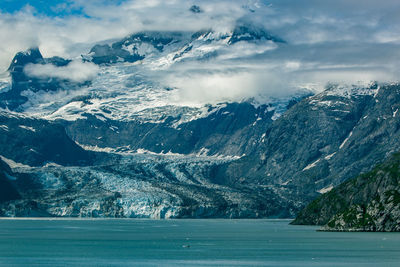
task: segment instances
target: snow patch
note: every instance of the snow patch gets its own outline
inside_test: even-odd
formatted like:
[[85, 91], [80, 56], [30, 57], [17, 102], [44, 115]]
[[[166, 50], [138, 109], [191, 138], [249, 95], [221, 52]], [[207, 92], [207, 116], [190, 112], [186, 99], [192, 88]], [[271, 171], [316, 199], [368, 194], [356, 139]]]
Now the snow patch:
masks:
[[319, 163], [321, 159], [319, 159], [310, 164], [305, 167], [302, 171], [306, 171], [307, 170], [315, 167], [318, 163], [318, 161]]
[[23, 125], [19, 125], [20, 128], [24, 129], [29, 131], [36, 132], [36, 131], [37, 130], [32, 127]]
[[147, 154], [151, 155], [166, 156], [177, 156], [182, 157], [186, 156], [184, 154], [174, 153], [170, 151], [169, 151], [166, 153], [161, 152], [159, 153], [154, 152], [144, 149], [140, 148], [136, 150], [136, 153], [139, 154]]
[[352, 135], [353, 133], [353, 132], [352, 130], [346, 139], [345, 139], [339, 147], [339, 149], [342, 149]]
[[323, 188], [317, 191], [318, 193], [323, 194], [331, 191], [334, 187], [331, 185], [330, 186]]
[[329, 160], [337, 153], [335, 152], [331, 154], [326, 156], [325, 157], [326, 160]]
[[344, 84], [346, 83], [340, 84], [330, 85], [327, 90], [325, 90], [322, 94], [322, 95], [331, 96], [338, 96], [350, 99], [351, 97], [356, 96], [370, 95], [375, 97], [379, 91], [380, 87], [379, 85], [377, 89], [374, 88], [375, 82], [365, 81], [359, 81], [358, 83], [349, 85], [350, 84]]
[[376, 91], [373, 96], [375, 97], [373, 98], [376, 98], [381, 88], [379, 85]]
[[278, 118], [282, 116], [283, 113], [278, 113], [280, 112], [275, 111], [272, 117], [270, 118], [274, 121], [278, 119]]
[[61, 167], [63, 166], [53, 162], [49, 162], [47, 163], [43, 166], [44, 168], [55, 167]]
[[120, 129], [116, 126], [110, 126], [109, 129], [117, 133], [119, 133], [118, 129]]
[[201, 148], [199, 152], [196, 154], [199, 156], [208, 156], [209, 150], [209, 149], [202, 147], [204, 148]]
[[97, 115], [95, 115], [96, 118], [101, 121], [106, 122], [107, 120], [108, 119], [103, 116]]
[[398, 112], [398, 107], [393, 113], [393, 117], [397, 117], [396, 116]]
[[260, 142], [265, 142], [266, 133], [263, 133], [260, 139]]
[[0, 154], [0, 159], [6, 163], [11, 169], [20, 168], [34, 168], [32, 167], [31, 166], [16, 162], [1, 155]]
[[117, 149], [116, 148], [104, 147], [93, 146], [80, 144], [78, 142], [74, 142], [78, 145], [84, 149], [90, 151], [101, 152], [112, 153], [116, 153]]
[[4, 131], [9, 131], [9, 129], [7, 125], [0, 125], [0, 129]]

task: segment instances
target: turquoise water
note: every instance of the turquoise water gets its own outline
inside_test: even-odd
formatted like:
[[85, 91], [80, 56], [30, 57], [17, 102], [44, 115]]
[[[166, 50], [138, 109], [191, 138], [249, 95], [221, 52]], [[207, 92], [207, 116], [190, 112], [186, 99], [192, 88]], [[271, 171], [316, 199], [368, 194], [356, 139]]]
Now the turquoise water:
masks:
[[288, 220], [151, 220], [108, 219], [104, 220], [0, 220], [0, 266], [72, 266], [199, 266], [400, 266], [400, 233], [350, 233], [316, 232], [317, 227], [297, 226], [290, 226]]

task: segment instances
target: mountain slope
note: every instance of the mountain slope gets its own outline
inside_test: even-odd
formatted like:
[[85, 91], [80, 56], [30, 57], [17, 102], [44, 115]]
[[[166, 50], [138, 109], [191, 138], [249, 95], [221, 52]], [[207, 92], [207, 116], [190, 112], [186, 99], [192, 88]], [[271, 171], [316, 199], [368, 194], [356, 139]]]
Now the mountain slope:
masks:
[[15, 162], [31, 166], [41, 166], [47, 163], [54, 163], [64, 165], [74, 165], [79, 166], [92, 164], [96, 156], [94, 153], [86, 151], [80, 147], [68, 137], [63, 126], [53, 122], [30, 117], [16, 113], [12, 113], [0, 111], [0, 155]]
[[12, 184], [15, 179], [11, 170], [7, 164], [2, 160], [0, 160], [0, 203], [7, 201], [15, 200], [20, 198], [20, 196], [16, 189], [14, 185]]
[[184, 60], [201, 60], [215, 57], [225, 53], [224, 49], [242, 42], [252, 43], [257, 42], [262, 43], [267, 47], [273, 43], [286, 43], [281, 38], [272, 35], [261, 26], [258, 26], [248, 22], [238, 21], [232, 30], [225, 32], [220, 32], [210, 29], [202, 30], [194, 33], [188, 32], [160, 32], [152, 31], [135, 33], [111, 44], [95, 45], [90, 51], [88, 55], [83, 55], [83, 59], [100, 65], [108, 65], [120, 62], [127, 62], [132, 63], [140, 61], [150, 61], [156, 67], [165, 67]]
[[319, 94], [307, 98], [292, 107], [281, 117], [272, 123], [263, 137], [264, 140], [253, 153], [221, 168], [221, 183], [233, 185], [242, 183], [259, 184], [272, 188], [277, 192], [281, 192], [282, 197], [292, 200], [300, 207], [319, 195], [362, 172], [368, 171], [377, 163], [395, 151], [400, 150], [400, 120], [396, 112], [400, 106], [400, 85], [394, 84], [379, 87], [375, 85], [365, 89], [359, 88], [343, 88], [333, 87]]
[[400, 231], [400, 154], [396, 153], [369, 172], [361, 175], [342, 184], [318, 198], [311, 203], [303, 210], [299, 214], [292, 223], [295, 224], [308, 224], [325, 225], [321, 230], [336, 231]]
[[50, 77], [37, 77], [30, 75], [26, 72], [26, 67], [30, 65], [44, 65], [48, 64], [57, 67], [64, 67], [71, 63], [71, 60], [67, 60], [59, 57], [44, 58], [38, 48], [31, 48], [26, 51], [17, 53], [11, 62], [8, 70], [10, 74], [12, 81], [11, 87], [8, 91], [0, 93], [0, 108], [12, 110], [17, 110], [21, 111], [21, 105], [25, 104], [30, 99], [26, 96], [30, 93], [37, 93], [41, 91], [45, 92], [61, 90], [68, 90], [88, 84], [88, 81], [80, 83], [65, 79]]
[[[374, 84], [367, 88], [342, 88], [334, 86], [317, 95], [308, 97], [290, 106], [283, 116], [273, 120], [268, 106], [256, 108], [249, 103], [227, 104], [215, 109], [206, 116], [176, 125], [177, 118], [165, 118], [157, 123], [110, 120], [96, 114], [83, 114], [86, 118], [72, 121], [59, 121], [55, 123], [30, 119], [25, 120], [4, 116], [2, 129], [9, 138], [2, 144], [11, 143], [10, 147], [4, 146], [4, 156], [18, 162], [40, 166], [50, 161], [63, 165], [82, 165], [81, 161], [60, 146], [60, 152], [47, 154], [47, 158], [30, 158], [30, 148], [38, 149], [45, 153], [35, 136], [42, 136], [36, 123], [60, 130], [56, 136], [77, 141], [86, 149], [105, 151], [108, 167], [99, 172], [95, 155], [72, 142], [67, 147], [77, 149], [77, 155], [81, 155], [88, 169], [74, 170], [61, 166], [57, 177], [64, 177], [71, 186], [67, 191], [55, 183], [54, 195], [46, 195], [47, 179], [40, 183], [33, 199], [40, 200], [36, 194], [47, 196], [42, 204], [47, 213], [52, 209], [48, 205], [56, 202], [65, 207], [64, 198], [80, 204], [66, 213], [53, 211], [49, 214], [68, 216], [75, 214], [90, 216], [85, 212], [99, 195], [122, 194], [122, 189], [102, 190], [89, 186], [88, 191], [71, 185], [81, 185], [96, 181], [102, 176], [100, 184], [108, 184], [109, 179], [115, 184], [119, 180], [139, 181], [129, 185], [135, 187], [143, 182], [152, 183], [134, 190], [152, 201], [141, 203], [152, 212], [132, 215], [127, 207], [119, 209], [126, 216], [155, 216], [161, 192], [168, 200], [165, 205], [176, 212], [168, 214], [173, 217], [188, 216], [234, 217], [293, 216], [315, 197], [359, 173], [370, 170], [371, 166], [395, 150], [400, 150], [399, 143], [400, 134], [398, 130], [400, 122], [396, 110], [400, 107], [399, 84], [380, 86]], [[136, 152], [164, 153], [158, 156], [161, 163], [148, 165], [136, 160]], [[25, 172], [31, 177], [44, 177], [53, 170], [41, 168]], [[216, 155], [196, 164], [196, 168], [188, 170], [197, 155], [202, 154]], [[102, 211], [101, 216], [114, 216], [118, 205], [113, 199], [108, 211]], [[178, 158], [168, 159], [168, 152], [179, 153], [185, 163], [181, 166], [174, 163]], [[26, 148], [22, 154], [12, 146], [13, 142], [27, 142]], [[9, 128], [26, 137], [22, 140], [10, 137]], [[244, 210], [236, 206], [237, 201], [249, 201], [249, 208]], [[122, 167], [118, 157], [129, 157], [131, 162]], [[131, 179], [131, 165], [141, 170]], [[65, 154], [66, 161], [62, 162], [55, 156]], [[184, 213], [183, 203], [192, 203]], [[227, 192], [224, 196], [225, 201], [220, 202], [221, 192]], [[61, 125], [65, 126], [70, 137], [66, 136]], [[193, 186], [193, 178], [198, 175], [195, 181], [201, 185]], [[168, 198], [170, 194], [177, 196], [180, 200]], [[198, 215], [197, 207], [205, 212]], [[44, 143], [51, 142], [51, 138], [46, 138]], [[208, 159], [213, 162], [212, 167], [207, 163]], [[137, 199], [129, 194], [127, 199]], [[81, 211], [77, 213], [72, 212], [76, 208]], [[77, 181], [74, 175], [82, 177]], [[260, 207], [255, 203], [264, 203]], [[158, 171], [147, 171], [154, 168]], [[192, 199], [186, 202], [181, 199]]]
[[[164, 76], [187, 66], [218, 58], [231, 67], [231, 57], [242, 60], [241, 46], [255, 44], [262, 50], [249, 50], [253, 55], [275, 46], [286, 44], [263, 29], [239, 23], [237, 27], [226, 33], [207, 30], [196, 33], [178, 32], [151, 32], [134, 34], [114, 43], [97, 45], [82, 59], [99, 71], [96, 76], [86, 85], [67, 83], [63, 80], [30, 77], [24, 66], [50, 64], [53, 68], [68, 66], [69, 61], [58, 58], [45, 59], [37, 49], [17, 54], [10, 67], [12, 85], [2, 87], [1, 97], [5, 108], [13, 108], [30, 116], [5, 111], [0, 114], [0, 155], [15, 168], [21, 167], [22, 180], [34, 185], [35, 190], [25, 190], [21, 182], [17, 183], [18, 193], [23, 197], [15, 214], [28, 214], [24, 207], [33, 201], [42, 212], [56, 216], [105, 216], [168, 217], [212, 216], [219, 217], [291, 217], [313, 199], [359, 173], [365, 172], [395, 151], [400, 151], [400, 123], [398, 111], [400, 107], [400, 86], [396, 84], [383, 84], [373, 83], [367, 86], [329, 86], [326, 91], [314, 95], [309, 91], [300, 89], [291, 95], [258, 103], [249, 99], [213, 104], [182, 102], [180, 89], [169, 87]], [[118, 181], [124, 181], [134, 192], [124, 192], [125, 188], [117, 187]], [[46, 163], [61, 165], [51, 169]], [[168, 211], [168, 215], [160, 211], [159, 207]], [[144, 211], [139, 211], [142, 204]]]
[[74, 121], [65, 121], [67, 132], [72, 139], [83, 145], [104, 148], [118, 148], [130, 151], [146, 150], [158, 153], [167, 153], [217, 155], [238, 156], [248, 153], [258, 144], [261, 136], [272, 122], [273, 111], [268, 111], [270, 107], [265, 105], [256, 108], [250, 103], [244, 102], [242, 103], [229, 103], [214, 107], [210, 106], [206, 116], [191, 120], [187, 122], [180, 122], [183, 118], [179, 115], [161, 118], [159, 122], [144, 122], [140, 120], [121, 121], [102, 119], [86, 113], [85, 118]]

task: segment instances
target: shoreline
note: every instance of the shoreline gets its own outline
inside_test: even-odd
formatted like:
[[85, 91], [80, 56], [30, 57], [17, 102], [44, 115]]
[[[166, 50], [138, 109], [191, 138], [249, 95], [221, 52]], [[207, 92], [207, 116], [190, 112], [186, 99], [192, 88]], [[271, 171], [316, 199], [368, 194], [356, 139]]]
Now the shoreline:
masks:
[[[191, 220], [195, 221], [208, 220], [234, 221], [243, 221], [247, 220], [256, 221], [289, 221], [287, 222], [293, 221], [293, 219], [285, 218], [280, 219], [274, 218], [268, 219], [270, 218], [174, 218], [168, 219], [162, 218], [164, 219], [146, 218], [111, 218], [103, 217], [105, 218], [77, 217], [0, 217], [0, 221], [5, 220], [41, 220], [46, 221], [57, 220], [61, 221], [66, 220], [78, 221], [105, 220], [136, 220], [159, 221], [182, 221], [187, 220], [185, 221]], [[311, 226], [313, 225], [308, 225]]]

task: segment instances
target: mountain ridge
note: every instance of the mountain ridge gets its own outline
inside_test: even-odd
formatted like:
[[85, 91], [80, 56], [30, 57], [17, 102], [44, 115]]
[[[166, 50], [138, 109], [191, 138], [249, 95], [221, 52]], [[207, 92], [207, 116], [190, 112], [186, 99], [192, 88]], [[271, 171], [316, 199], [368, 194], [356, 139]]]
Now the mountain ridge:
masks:
[[328, 193], [321, 196], [312, 202], [304, 209], [300, 212], [292, 224], [322, 225], [321, 231], [387, 231], [391, 232], [400, 230], [400, 153], [395, 153], [386, 159], [383, 163], [379, 164], [371, 171], [360, 175], [338, 186]]
[[[5, 110], [0, 113], [1, 148], [0, 155], [8, 162], [15, 162], [15, 176], [21, 177], [14, 185], [23, 199], [11, 200], [2, 206], [2, 212], [11, 216], [24, 216], [32, 211], [53, 216], [144, 217], [156, 218], [207, 217], [239, 218], [292, 217], [314, 198], [362, 172], [368, 171], [377, 163], [395, 151], [400, 151], [400, 121], [397, 113], [400, 106], [400, 84], [371, 83], [367, 86], [344, 86], [332, 84], [323, 92], [314, 94], [304, 90], [258, 105], [249, 100], [225, 102], [217, 104], [186, 106], [172, 101], [180, 90], [167, 86], [144, 71], [152, 69], [159, 71], [173, 64], [179, 64], [186, 60], [200, 60], [204, 54], [204, 46], [225, 53], [225, 48], [240, 42], [262, 42], [266, 45], [281, 45], [262, 35], [244, 36], [238, 29], [237, 42], [229, 44], [232, 37], [205, 31], [188, 37], [191, 43], [177, 42], [164, 36], [155, 39], [149, 35], [133, 35], [105, 47], [97, 47], [92, 55], [96, 56], [97, 49], [106, 56], [97, 62], [99, 72], [88, 85], [63, 89], [56, 78], [55, 84], [39, 79], [29, 85], [34, 87], [28, 103], [15, 107], [20, 113]], [[10, 71], [16, 70], [10, 92], [15, 92], [16, 105], [30, 78], [23, 70], [24, 64], [70, 64], [65, 60], [58, 58], [44, 59], [38, 49], [27, 53], [18, 54], [22, 65], [11, 63]], [[147, 56], [137, 62], [131, 56], [145, 50]], [[50, 84], [55, 86], [55, 90], [41, 90]], [[22, 182], [34, 185], [32, 189], [25, 187]]]

